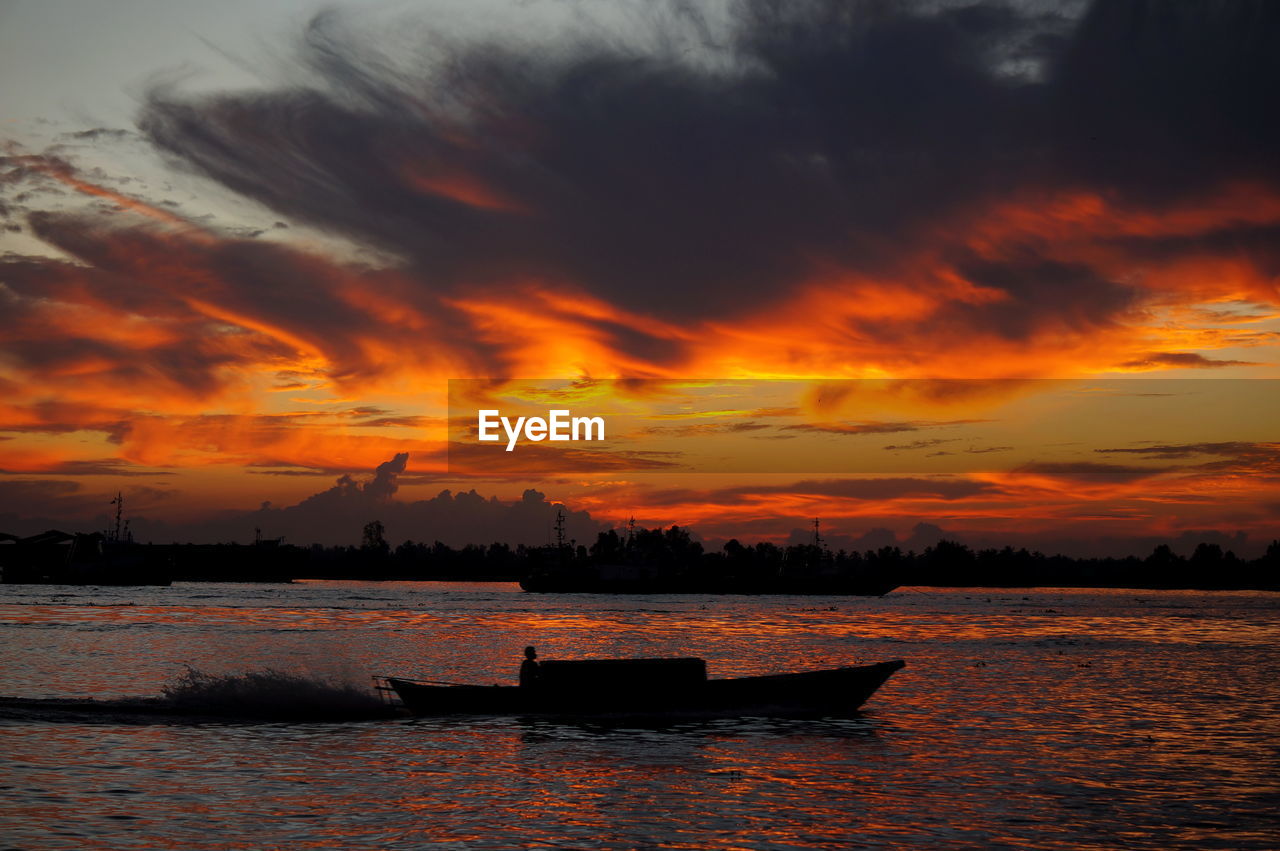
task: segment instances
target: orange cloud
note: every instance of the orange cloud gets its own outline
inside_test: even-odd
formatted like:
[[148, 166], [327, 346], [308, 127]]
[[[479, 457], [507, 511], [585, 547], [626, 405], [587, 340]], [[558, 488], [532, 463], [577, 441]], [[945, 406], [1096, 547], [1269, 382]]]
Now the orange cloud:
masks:
[[186, 219], [162, 208], [83, 179], [71, 164], [57, 157], [34, 155], [21, 155], [10, 159], [20, 169], [27, 169], [44, 174], [83, 194], [108, 200], [121, 209], [140, 215], [161, 223], [178, 227], [192, 239], [213, 238], [206, 232]]
[[423, 192], [482, 210], [507, 213], [525, 213], [523, 206], [492, 187], [487, 186], [476, 177], [460, 173], [431, 173], [410, 167], [405, 170], [408, 184]]

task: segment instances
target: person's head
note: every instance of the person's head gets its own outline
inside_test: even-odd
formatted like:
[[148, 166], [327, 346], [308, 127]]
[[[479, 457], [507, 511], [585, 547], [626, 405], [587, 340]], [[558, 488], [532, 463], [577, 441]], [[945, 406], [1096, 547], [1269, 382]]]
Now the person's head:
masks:
[[537, 655], [535, 648], [532, 646], [527, 646], [524, 650], [524, 654], [526, 658], [531, 660], [536, 659]]

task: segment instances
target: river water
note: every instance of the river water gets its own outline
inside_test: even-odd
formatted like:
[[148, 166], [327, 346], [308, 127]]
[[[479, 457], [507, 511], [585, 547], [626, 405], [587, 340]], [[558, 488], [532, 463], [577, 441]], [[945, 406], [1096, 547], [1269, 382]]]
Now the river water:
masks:
[[[308, 582], [289, 585], [180, 584], [150, 589], [0, 585], [0, 846], [11, 848], [643, 848], [772, 849], [845, 847], [1276, 848], [1280, 838], [1280, 594], [1038, 589], [901, 589], [883, 598], [533, 595], [504, 584]], [[714, 677], [905, 659], [906, 664], [854, 718], [798, 721], [740, 719], [635, 729], [516, 719], [387, 719], [368, 684], [372, 673], [483, 683], [513, 681], [524, 645], [534, 643], [543, 658], [692, 655], [705, 658]], [[327, 707], [346, 720], [315, 720], [311, 710]]]

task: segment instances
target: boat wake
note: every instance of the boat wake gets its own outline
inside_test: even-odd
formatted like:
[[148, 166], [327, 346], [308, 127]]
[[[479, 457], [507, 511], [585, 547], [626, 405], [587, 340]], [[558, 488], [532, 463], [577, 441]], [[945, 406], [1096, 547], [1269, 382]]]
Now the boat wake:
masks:
[[146, 724], [255, 721], [259, 722], [290, 723], [375, 720], [400, 716], [399, 710], [382, 702], [373, 692], [348, 684], [270, 669], [226, 675], [210, 674], [188, 667], [184, 673], [165, 685], [161, 696], [111, 699], [24, 698], [0, 697], [0, 719], [78, 723]]

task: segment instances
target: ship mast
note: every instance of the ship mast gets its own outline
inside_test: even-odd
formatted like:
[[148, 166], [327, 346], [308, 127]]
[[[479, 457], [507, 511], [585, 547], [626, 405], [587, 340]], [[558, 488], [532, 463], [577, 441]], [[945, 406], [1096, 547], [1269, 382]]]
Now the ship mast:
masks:
[[118, 492], [116, 496], [110, 503], [116, 506], [116, 511], [114, 529], [111, 535], [111, 540], [116, 541], [121, 541], [123, 500], [122, 492]]

